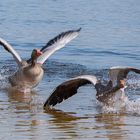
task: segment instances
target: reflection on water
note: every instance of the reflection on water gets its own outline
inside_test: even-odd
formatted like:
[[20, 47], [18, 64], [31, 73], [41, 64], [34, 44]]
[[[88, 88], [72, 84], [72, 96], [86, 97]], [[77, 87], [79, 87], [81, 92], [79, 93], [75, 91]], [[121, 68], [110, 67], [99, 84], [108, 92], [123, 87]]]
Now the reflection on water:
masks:
[[51, 129], [54, 131], [58, 131], [60, 133], [58, 139], [69, 138], [76, 138], [78, 135], [76, 128], [77, 124], [78, 123], [74, 122], [82, 118], [74, 116], [74, 113], [70, 113], [64, 112], [60, 110], [50, 109], [48, 109], [44, 112], [47, 113], [48, 113], [51, 119], [47, 122], [51, 125]]
[[[14, 139], [17, 138], [22, 139], [26, 139], [30, 138], [32, 139], [37, 137], [37, 135], [33, 135], [34, 133], [38, 133], [37, 127], [41, 124], [41, 120], [38, 118], [36, 118], [39, 113], [42, 112], [42, 104], [39, 99], [38, 93], [34, 91], [33, 92], [24, 94], [12, 88], [7, 88], [9, 89], [5, 91], [8, 98], [8, 102], [7, 109], [9, 113], [10, 110], [10, 114], [8, 116], [8, 121], [7, 123], [12, 126], [10, 130], [10, 135], [7, 135], [8, 139], [10, 137]], [[5, 116], [7, 112], [7, 111], [5, 111]], [[25, 136], [22, 136], [23, 135]]]
[[113, 0], [108, 1], [104, 0], [101, 1], [97, 0], [92, 1], [90, 0], [73, 0], [67, 1], [49, 0], [45, 1], [41, 0], [36, 1], [32, 0], [28, 1], [8, 0], [3, 0], [0, 4], [0, 36], [12, 44], [25, 60], [30, 56], [31, 51], [34, 48], [40, 48], [50, 39], [62, 31], [82, 27], [82, 30], [78, 38], [74, 40], [64, 48], [51, 56], [44, 66], [45, 72], [44, 78], [38, 86], [29, 94], [22, 94], [13, 90], [5, 90], [8, 84], [7, 76], [13, 74], [16, 69], [16, 64], [13, 60], [11, 55], [2, 48], [0, 52], [0, 135], [0, 139], [5, 140], [30, 140], [63, 139], [74, 139], [91, 140], [95, 139], [104, 140], [118, 140], [139, 139], [140, 137], [139, 131], [140, 125], [140, 105], [138, 100], [140, 93], [140, 79], [138, 75], [128, 78], [127, 83], [128, 87], [126, 92], [130, 100], [127, 105], [127, 109], [123, 113], [104, 113], [98, 110], [96, 102], [94, 89], [90, 87], [85, 87], [78, 91], [77, 95], [55, 107], [61, 110], [43, 110], [43, 104], [54, 88], [60, 83], [69, 78], [82, 74], [94, 74], [99, 78], [103, 78], [103, 82], [106, 82], [107, 78], [107, 72], [109, 67], [119, 65], [124, 65], [133, 66], [139, 68], [140, 57], [139, 53], [140, 39], [140, 19], [140, 1], [138, 0], [129, 1]]
[[95, 120], [97, 124], [102, 125], [99, 127], [103, 127], [101, 128], [106, 131], [106, 133], [104, 137], [106, 137], [110, 140], [122, 140], [127, 139], [127, 135], [125, 135], [125, 131], [123, 127], [125, 124], [124, 119], [125, 115], [123, 114], [99, 114], [95, 116]]
[[32, 91], [28, 93], [23, 93], [19, 91], [14, 88], [9, 87], [8, 89], [7, 87], [7, 94], [10, 102], [23, 103], [28, 103], [26, 104], [31, 103], [32, 99], [32, 95], [33, 96], [37, 94], [35, 91]]

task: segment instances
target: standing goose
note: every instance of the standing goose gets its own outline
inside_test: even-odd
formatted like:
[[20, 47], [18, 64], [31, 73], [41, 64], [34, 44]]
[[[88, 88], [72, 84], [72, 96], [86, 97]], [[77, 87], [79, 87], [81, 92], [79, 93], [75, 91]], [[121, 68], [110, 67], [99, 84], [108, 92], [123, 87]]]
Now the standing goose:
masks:
[[44, 72], [42, 68], [43, 63], [47, 60], [49, 56], [50, 56], [56, 51], [64, 47], [65, 45], [78, 36], [81, 29], [80, 27], [78, 30], [71, 30], [64, 32], [63, 32], [54, 38], [49, 41], [45, 46], [40, 49], [42, 50], [36, 49], [35, 49], [32, 51], [31, 58], [26, 61], [23, 61], [19, 55], [13, 48], [10, 44], [5, 41], [4, 39], [0, 38], [0, 45], [2, 45], [5, 49], [7, 51], [12, 54], [14, 58], [18, 65], [18, 69], [19, 68], [16, 73], [9, 77], [9, 81], [10, 81], [12, 87], [15, 87], [21, 91], [26, 92], [26, 89], [30, 89], [34, 87], [39, 83], [43, 76]]
[[57, 86], [53, 92], [47, 100], [44, 105], [44, 108], [50, 106], [54, 106], [58, 103], [61, 103], [62, 101], [67, 99], [77, 93], [78, 88], [87, 84], [93, 84], [97, 92], [96, 95], [97, 100], [101, 102], [106, 105], [109, 105], [113, 103], [112, 96], [113, 98], [116, 94], [117, 95], [117, 99], [120, 99], [125, 98], [124, 92], [123, 91], [125, 87], [125, 81], [124, 81], [130, 71], [140, 74], [140, 70], [130, 67], [111, 67], [109, 71], [109, 81], [106, 86], [101, 84], [94, 75], [82, 75], [71, 79], [67, 81], [62, 83], [58, 86]]

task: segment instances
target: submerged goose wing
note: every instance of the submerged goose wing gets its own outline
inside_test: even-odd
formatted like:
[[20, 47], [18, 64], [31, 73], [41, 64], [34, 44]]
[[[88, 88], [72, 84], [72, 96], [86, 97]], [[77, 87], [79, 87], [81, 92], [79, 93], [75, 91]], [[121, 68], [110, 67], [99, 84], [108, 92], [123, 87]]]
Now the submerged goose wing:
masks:
[[71, 79], [65, 82], [64, 82], [58, 86], [56, 88], [47, 100], [44, 105], [44, 109], [47, 106], [51, 106], [51, 105], [53, 106], [57, 104], [57, 103], [61, 103], [64, 100], [72, 96], [77, 93], [77, 91], [79, 87], [84, 85], [87, 84], [91, 84], [95, 85], [97, 81], [97, 78], [95, 76], [91, 75], [82, 75], [84, 76], [79, 76]]
[[129, 72], [134, 72], [138, 74], [140, 74], [140, 69], [138, 69], [131, 67], [126, 67], [118, 66], [116, 67], [111, 67], [109, 71], [109, 77], [112, 82], [115, 82], [116, 80], [117, 83], [121, 80], [125, 79], [127, 76]]
[[81, 29], [80, 27], [78, 30], [71, 30], [64, 32], [63, 32], [54, 38], [49, 41], [41, 50], [43, 53], [39, 58], [38, 56], [37, 63], [43, 64], [46, 60], [47, 60], [50, 55], [51, 55], [56, 51], [62, 48], [69, 42], [78, 36]]
[[22, 60], [18, 53], [17, 53], [9, 43], [4, 40], [5, 39], [0, 38], [0, 45], [2, 45], [6, 51], [7, 51], [12, 54], [15, 60], [20, 67]]

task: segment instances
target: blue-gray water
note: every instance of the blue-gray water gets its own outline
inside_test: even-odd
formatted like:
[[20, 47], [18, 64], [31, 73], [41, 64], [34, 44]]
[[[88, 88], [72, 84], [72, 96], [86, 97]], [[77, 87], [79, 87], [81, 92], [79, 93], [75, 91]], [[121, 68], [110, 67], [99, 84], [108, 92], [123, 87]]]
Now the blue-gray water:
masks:
[[[102, 77], [106, 80], [108, 67], [119, 65], [131, 66], [139, 68], [140, 56], [140, 1], [138, 0], [99, 0], [68, 0], [59, 1], [61, 0], [40, 0], [36, 1], [32, 0], [26, 0], [22, 1], [16, 0], [4, 0], [0, 2], [0, 37], [3, 38], [13, 45], [15, 49], [19, 52], [24, 59], [29, 58], [32, 49], [41, 47], [50, 39], [61, 32], [71, 29], [76, 29], [82, 26], [82, 30], [79, 36], [64, 48], [51, 56], [44, 66], [45, 71], [45, 75], [41, 83], [35, 88], [31, 94], [22, 94], [15, 92], [9, 92], [3, 89], [8, 86], [7, 77], [15, 72], [16, 64], [10, 54], [8, 54], [1, 46], [0, 57], [0, 79], [1, 83], [0, 98], [0, 139], [5, 140], [11, 139], [12, 140], [18, 139], [23, 140], [28, 140], [32, 139], [36, 140], [55, 139], [87, 139], [118, 140], [139, 139], [140, 117], [140, 106], [139, 102], [140, 88], [140, 79], [139, 75], [129, 76], [133, 78], [128, 80], [128, 95], [131, 101], [129, 107], [126, 112], [120, 113], [107, 113], [101, 112], [96, 102], [94, 87], [90, 86], [83, 87], [79, 89], [78, 94], [61, 104], [55, 107], [58, 111], [54, 110], [46, 111], [43, 110], [43, 104], [51, 92], [58, 84], [67, 79], [82, 74], [95, 74], [98, 78]], [[134, 99], [138, 102], [133, 102]]]

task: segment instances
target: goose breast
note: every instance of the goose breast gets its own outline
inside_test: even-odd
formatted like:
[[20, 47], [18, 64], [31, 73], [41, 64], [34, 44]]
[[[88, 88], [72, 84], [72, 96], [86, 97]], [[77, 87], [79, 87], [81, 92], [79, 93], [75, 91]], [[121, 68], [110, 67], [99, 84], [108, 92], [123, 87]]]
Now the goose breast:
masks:
[[15, 86], [28, 88], [32, 88], [38, 85], [38, 84], [41, 80], [43, 77], [44, 72], [41, 66], [36, 64], [34, 67], [30, 66], [30, 65], [25, 67], [21, 67], [15, 74], [10, 77], [9, 76], [9, 80], [12, 86]]

